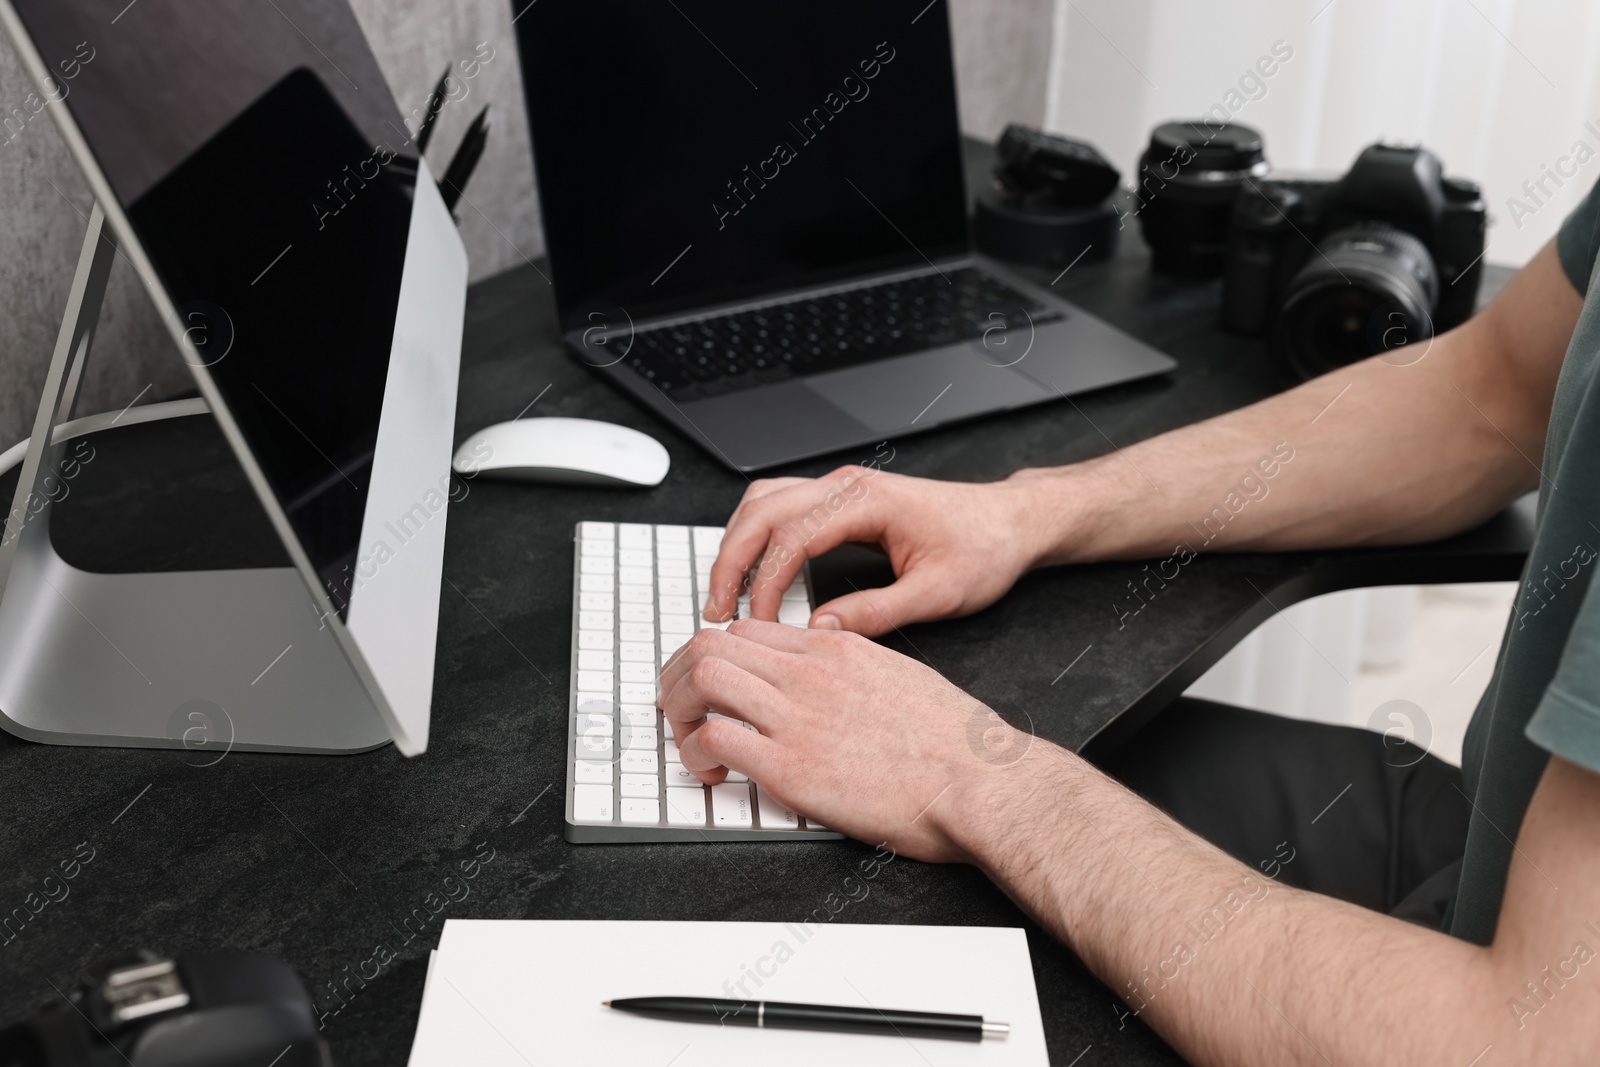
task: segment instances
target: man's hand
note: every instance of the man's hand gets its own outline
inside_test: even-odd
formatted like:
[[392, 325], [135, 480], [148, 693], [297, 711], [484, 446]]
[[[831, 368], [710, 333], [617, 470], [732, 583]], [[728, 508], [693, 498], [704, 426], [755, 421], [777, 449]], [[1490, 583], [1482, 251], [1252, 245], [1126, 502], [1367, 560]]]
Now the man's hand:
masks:
[[879, 543], [887, 552], [898, 580], [886, 588], [848, 594], [818, 607], [811, 617], [811, 628], [846, 630], [875, 637], [905, 624], [972, 613], [997, 601], [1038, 558], [1030, 532], [1038, 526], [1026, 518], [1028, 495], [1016, 482], [973, 484], [930, 481], [849, 465], [819, 479], [779, 479], [753, 482], [729, 522], [713, 572], [705, 616], [715, 621], [731, 618], [748, 574], [751, 588], [751, 615], [757, 619], [774, 620], [784, 592], [807, 560], [847, 542]]
[[[711, 784], [724, 780], [729, 766], [744, 773], [794, 810], [818, 818], [827, 826], [867, 840], [886, 841], [899, 853], [934, 862], [966, 859], [944, 832], [943, 810], [973, 781], [1021, 755], [1032, 738], [1008, 726], [987, 708], [924, 665], [850, 633], [795, 628], [762, 621], [740, 619], [726, 630], [703, 629], [675, 655], [661, 674], [660, 703], [672, 726], [685, 766]], [[708, 710], [734, 717], [706, 720]], [[753, 724], [760, 733], [744, 728], [739, 719]]]

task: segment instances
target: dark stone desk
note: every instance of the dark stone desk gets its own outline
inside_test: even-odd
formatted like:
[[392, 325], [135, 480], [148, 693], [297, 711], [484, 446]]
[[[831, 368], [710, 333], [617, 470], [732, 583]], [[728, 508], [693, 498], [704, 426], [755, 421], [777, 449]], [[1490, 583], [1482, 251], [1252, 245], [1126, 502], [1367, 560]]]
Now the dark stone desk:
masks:
[[[265, 952], [293, 963], [327, 1008], [326, 1031], [341, 1065], [402, 1063], [409, 1050], [429, 951], [447, 917], [790, 920], [812, 912], [870, 850], [857, 843], [573, 847], [561, 838], [572, 527], [580, 518], [720, 524], [747, 484], [565, 357], [553, 337], [551, 293], [531, 267], [475, 285], [470, 298], [457, 436], [514, 416], [538, 396], [531, 414], [599, 417], [654, 432], [672, 452], [672, 473], [652, 492], [621, 492], [479, 483], [450, 511], [431, 748], [409, 761], [390, 748], [346, 758], [233, 754], [208, 768], [193, 753], [47, 747], [0, 735], [0, 912], [17, 905], [82, 841], [96, 850], [62, 902], [51, 904], [0, 950], [0, 1022], [11, 1022], [52, 999], [91, 958], [129, 946], [179, 952], [224, 946]], [[1185, 686], [1277, 606], [1344, 585], [1515, 578], [1529, 537], [1529, 516], [1514, 510], [1464, 538], [1414, 551], [1197, 558], [1120, 631], [1116, 608], [1139, 564], [1059, 569], [1026, 577], [999, 605], [971, 619], [913, 628], [890, 643], [1063, 745], [1111, 744]], [[1276, 387], [1261, 347], [1215, 329], [1219, 284], [1180, 285], [1149, 276], [1145, 250], [1131, 229], [1116, 261], [1073, 268], [1057, 288], [1182, 361], [1172, 376], [892, 442], [892, 472], [972, 480], [997, 479], [1024, 465], [1071, 463], [1264, 397]], [[67, 560], [101, 569], [277, 565], [284, 561], [258, 508], [205, 419], [107, 433], [56, 519], [57, 543]], [[1063, 1064], [1172, 1064], [1178, 1059], [1137, 1021], [1119, 1030], [1114, 997], [974, 870], [895, 861], [836, 921], [1026, 926], [1053, 1060]], [[381, 944], [395, 956], [341, 1008], [326, 987], [359, 970]], [[419, 935], [402, 926], [433, 894], [455, 896]], [[483, 845], [494, 854], [471, 881], [446, 883]], [[865, 450], [786, 472], [819, 474]]]

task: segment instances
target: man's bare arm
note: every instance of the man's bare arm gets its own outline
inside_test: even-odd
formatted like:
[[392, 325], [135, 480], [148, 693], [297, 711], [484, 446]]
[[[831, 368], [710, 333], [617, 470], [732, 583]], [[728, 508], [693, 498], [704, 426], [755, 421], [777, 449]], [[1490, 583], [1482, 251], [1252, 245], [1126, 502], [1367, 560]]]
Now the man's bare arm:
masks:
[[[704, 629], [674, 657], [661, 676], [662, 708], [673, 723], [685, 766], [716, 782], [729, 767], [745, 773], [790, 806], [864, 841], [887, 843], [904, 855], [928, 860], [973, 862], [1077, 952], [1104, 982], [1193, 1063], [1222, 1065], [1435, 1064], [1458, 1067], [1514, 1063], [1589, 1064], [1600, 1041], [1600, 866], [1600, 777], [1553, 758], [1522, 823], [1494, 945], [1486, 949], [1324, 896], [1286, 888], [1201, 840], [1078, 757], [1040, 739], [1014, 734], [1018, 760], [990, 732], [1007, 729], [988, 709], [925, 666], [855, 635], [739, 620], [726, 632]], [[709, 708], [753, 722], [759, 734], [727, 719], [705, 719]], [[1311, 834], [1287, 845], [1303, 855], [1318, 847]], [[1337, 833], [1337, 807], [1314, 831]]]
[[[1556, 380], [1583, 302], [1563, 272], [1552, 241], [1482, 314], [1433, 342], [1424, 355], [1406, 347], [1335, 372], [1252, 406], [1166, 434], [1084, 465], [1018, 474], [1040, 494], [1035, 526], [1066, 533], [1039, 550], [1044, 563], [1166, 555], [1180, 542], [1213, 550], [1264, 550], [1425, 541], [1469, 528], [1536, 485]], [[1269, 480], [1257, 463], [1281, 443], [1294, 454]]]
[[[944, 820], [956, 840], [1023, 907], [1056, 932], [1129, 1007], [1196, 1065], [1433, 1064], [1587, 1064], [1600, 1044], [1600, 940], [1587, 922], [1600, 919], [1600, 850], [1590, 829], [1600, 817], [1600, 777], [1556, 758], [1545, 772], [1519, 836], [1495, 942], [1487, 949], [1334, 899], [1276, 885], [1263, 872], [1236, 862], [1074, 757], [1051, 747], [952, 801], [946, 810], [996, 812], [993, 818]], [[1310, 835], [1288, 846], [1308, 853], [1318, 846]]]

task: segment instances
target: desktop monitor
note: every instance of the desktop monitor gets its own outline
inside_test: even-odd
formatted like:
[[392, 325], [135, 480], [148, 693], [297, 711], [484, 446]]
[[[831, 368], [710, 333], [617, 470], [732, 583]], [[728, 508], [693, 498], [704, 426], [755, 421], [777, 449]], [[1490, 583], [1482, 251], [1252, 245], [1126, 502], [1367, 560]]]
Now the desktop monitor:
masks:
[[391, 738], [406, 755], [420, 753], [427, 744], [467, 264], [456, 228], [350, 7], [341, 0], [133, 0], [0, 0], [0, 12], [115, 235], [119, 253], [136, 269], [303, 579], [320, 631], [328, 631]]

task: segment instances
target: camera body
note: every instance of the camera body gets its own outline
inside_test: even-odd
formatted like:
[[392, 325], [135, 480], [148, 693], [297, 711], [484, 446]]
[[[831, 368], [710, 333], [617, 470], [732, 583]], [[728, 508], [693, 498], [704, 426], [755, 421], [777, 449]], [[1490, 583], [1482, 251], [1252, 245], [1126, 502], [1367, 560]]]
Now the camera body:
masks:
[[77, 984], [33, 1018], [0, 1031], [0, 1064], [12, 1067], [98, 1067], [136, 1063], [141, 1067], [263, 1067], [332, 1067], [331, 1054], [319, 1034], [310, 998], [292, 969], [282, 962], [248, 953], [197, 954], [165, 959], [146, 952], [102, 961], [85, 970]]
[[1272, 348], [1299, 377], [1308, 378], [1356, 360], [1425, 340], [1464, 322], [1475, 311], [1485, 244], [1488, 211], [1479, 186], [1469, 181], [1445, 177], [1439, 159], [1426, 149], [1378, 144], [1364, 149], [1348, 173], [1335, 181], [1261, 180], [1242, 189], [1232, 209], [1224, 274], [1223, 326], [1242, 334], [1270, 334]]

